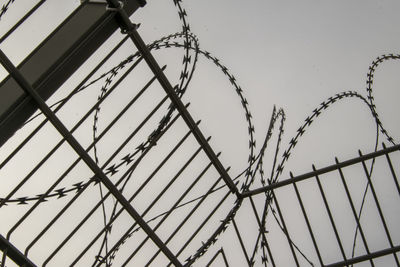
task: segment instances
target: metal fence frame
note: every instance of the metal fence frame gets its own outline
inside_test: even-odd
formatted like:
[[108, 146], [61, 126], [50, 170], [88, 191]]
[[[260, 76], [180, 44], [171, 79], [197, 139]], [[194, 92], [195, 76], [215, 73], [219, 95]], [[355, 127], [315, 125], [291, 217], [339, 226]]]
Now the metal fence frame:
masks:
[[[400, 151], [400, 145], [396, 145], [363, 155], [360, 151], [359, 157], [341, 162], [337, 159], [335, 164], [324, 168], [317, 169], [313, 165], [313, 171], [296, 177], [291, 173], [289, 178], [254, 190], [239, 191], [234, 181], [230, 176], [209, 144], [209, 139], [205, 138], [194, 120], [181, 100], [158, 64], [141, 38], [137, 31], [137, 25], [133, 24], [117, 0], [107, 0], [110, 12], [116, 12], [119, 17], [120, 28], [126, 35], [125, 41], [129, 38], [136, 46], [141, 56], [154, 74], [154, 78], [144, 87], [143, 91], [156, 79], [164, 90], [167, 96], [163, 101], [168, 98], [179, 114], [167, 125], [171, 125], [179, 116], [183, 119], [189, 130], [186, 136], [193, 135], [200, 146], [193, 158], [202, 150], [211, 162], [204, 170], [205, 173], [212, 165], [220, 176], [216, 183], [222, 179], [225, 185], [229, 189], [227, 195], [234, 195], [240, 201], [247, 200], [258, 194], [264, 194], [270, 203], [275, 206], [290, 248], [291, 254], [295, 263], [299, 267], [298, 253], [294, 247], [290, 232], [286, 226], [283, 212], [280, 208], [279, 201], [274, 192], [278, 189], [292, 185], [317, 256], [321, 266], [347, 266], [368, 260], [373, 267], [375, 258], [392, 254], [397, 265], [400, 266], [397, 254], [400, 250], [400, 246], [392, 241], [390, 231], [386, 223], [384, 214], [380, 206], [379, 198], [374, 189], [374, 183], [369, 175], [365, 161], [385, 156], [395, 185], [400, 196], [400, 188], [395, 169], [391, 161], [390, 154]], [[88, 153], [88, 149], [84, 149], [72, 134], [58, 118], [55, 111], [51, 110], [26, 79], [0, 49], [0, 62], [17, 82], [22, 89], [33, 99], [46, 118], [43, 124], [48, 120], [56, 128], [63, 138], [62, 142], [66, 141], [93, 172], [92, 182], [103, 184], [107, 189], [130, 216], [134, 219], [135, 223], [131, 230], [137, 224], [169, 260], [174, 266], [188, 266], [192, 264], [191, 259], [184, 265], [178, 258], [179, 254], [174, 254], [168, 246], [168, 240], [163, 242], [155, 232], [157, 228], [152, 229], [149, 225], [136, 210], [129, 199], [118, 189], [117, 185], [111, 181], [109, 176], [113, 174], [112, 167], [106, 171], [93, 160]], [[361, 163], [365, 172], [365, 177], [368, 183], [390, 247], [371, 252], [364, 236], [363, 229], [346, 182], [347, 181], [341, 169]], [[360, 233], [366, 253], [360, 256], [349, 258], [343, 249], [338, 231], [321, 183], [321, 175], [333, 172], [337, 173], [344, 188], [356, 223]], [[313, 180], [317, 183], [328, 216], [339, 247], [342, 254], [342, 259], [334, 263], [327, 264], [320, 254], [319, 247], [316, 241], [312, 227], [297, 184], [306, 180]], [[0, 236], [0, 248], [3, 252], [2, 267], [4, 267], [7, 256], [21, 266], [36, 266], [27, 255], [28, 250], [23, 253], [9, 241], [10, 234], [6, 237]], [[232, 222], [243, 252], [249, 265], [253, 264], [252, 257], [250, 257], [242, 241], [241, 234], [232, 216]], [[212, 258], [207, 266], [211, 265], [216, 258], [221, 255], [226, 266], [230, 266], [222, 247]], [[275, 266], [274, 257], [269, 249], [273, 244], [265, 242], [272, 267]], [[0, 200], [0, 207], [4, 205], [20, 187], [15, 187], [7, 198]], [[77, 185], [78, 197], [87, 185]], [[48, 195], [41, 195], [35, 205], [39, 205]], [[151, 142], [155, 142], [162, 136], [162, 132], [160, 132]], [[34, 131], [21, 145], [23, 146], [36, 132]], [[56, 187], [57, 181], [47, 193], [48, 194]], [[124, 241], [123, 236], [114, 248]], [[58, 195], [62, 196], [66, 192], [60, 191]], [[11, 158], [18, 150], [18, 149], [10, 154]], [[26, 199], [19, 199], [22, 204]], [[105, 226], [103, 233], [108, 230]], [[25, 181], [30, 180], [28, 175]], [[4, 161], [2, 167], [8, 162]], [[196, 178], [200, 179], [202, 173]], [[214, 184], [210, 192], [212, 191], [216, 184]], [[93, 107], [91, 112], [97, 108]], [[256, 211], [254, 216], [258, 216]], [[190, 164], [190, 160], [186, 164]]]

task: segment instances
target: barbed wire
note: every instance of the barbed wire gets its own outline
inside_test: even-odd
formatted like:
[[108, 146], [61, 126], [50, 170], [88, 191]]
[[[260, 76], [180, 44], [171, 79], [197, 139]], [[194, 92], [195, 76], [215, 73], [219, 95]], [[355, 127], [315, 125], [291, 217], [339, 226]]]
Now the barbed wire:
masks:
[[0, 21], [1, 19], [5, 14], [8, 10], [11, 4], [12, 4], [16, 1], [14, 0], [9, 0], [4, 4], [3, 4], [0, 10]]
[[[157, 50], [169, 48], [184, 48], [182, 71], [178, 83], [174, 88], [178, 96], [182, 97], [188, 88], [194, 72], [199, 54], [212, 62], [226, 76], [237, 95], [241, 103], [247, 125], [249, 138], [249, 156], [247, 161], [248, 167], [234, 179], [235, 185], [240, 186], [241, 192], [248, 191], [255, 180], [258, 171], [262, 186], [278, 182], [281, 175], [293, 151], [303, 135], [308, 131], [311, 125], [324, 112], [334, 104], [347, 98], [357, 98], [367, 105], [381, 132], [391, 144], [395, 144], [395, 140], [384, 127], [382, 122], [379, 118], [373, 95], [373, 80], [375, 71], [380, 64], [386, 61], [400, 59], [400, 54], [387, 54], [377, 57], [370, 66], [367, 76], [367, 96], [365, 97], [355, 91], [347, 91], [335, 94], [319, 104], [311, 113], [297, 130], [296, 135], [291, 138], [287, 147], [282, 154], [278, 164], [278, 161], [286, 117], [284, 110], [274, 107], [270, 124], [261, 147], [256, 157], [256, 141], [254, 137], [255, 129], [249, 104], [241, 88], [237, 83], [236, 78], [220, 60], [209, 52], [200, 48], [198, 38], [191, 32], [187, 19], [187, 11], [181, 7], [181, 0], [173, 0], [182, 24], [182, 32], [175, 33], [164, 37], [148, 45], [150, 50]], [[150, 136], [133, 150], [116, 162], [105, 167], [105, 175], [112, 177], [124, 166], [128, 166], [146, 150], [151, 148], [155, 140], [161, 135], [171, 119], [175, 110], [174, 106], [170, 105], [166, 113]], [[36, 200], [46, 201], [63, 198], [72, 193], [77, 193], [91, 183], [97, 183], [92, 179], [85, 179], [68, 187], [58, 188], [48, 195], [41, 194], [10, 199], [0, 198], [5, 205], [13, 203], [20, 205], [24, 205]], [[207, 252], [210, 246], [217, 242], [220, 235], [225, 232], [241, 206], [243, 199], [237, 199], [228, 214], [205, 242], [204, 241], [197, 251], [186, 259], [186, 264], [190, 265]], [[285, 231], [276, 213], [271, 193], [267, 192], [265, 196], [265, 203], [261, 221], [262, 225], [258, 238], [260, 246], [256, 246], [251, 261], [254, 265], [254, 256], [259, 247], [262, 251], [261, 260], [264, 265], [268, 261], [267, 252], [267, 241], [263, 233], [266, 228], [266, 218], [270, 210], [281, 231], [286, 235]], [[75, 92], [77, 94], [87, 89], [105, 78], [105, 82], [99, 91], [98, 102], [105, 96], [118, 73], [130, 63], [141, 57], [139, 53], [131, 55], [110, 70], [102, 74]], [[270, 178], [265, 178], [264, 163], [264, 155], [279, 119], [278, 133]], [[92, 130], [94, 143], [93, 150], [96, 163], [100, 163], [96, 142], [101, 108], [99, 104], [95, 111]], [[96, 258], [96, 262], [106, 262], [106, 266], [111, 266], [120, 245], [107, 257], [102, 257], [102, 246]], [[199, 200], [206, 195], [205, 194], [174, 207], [177, 209]], [[105, 228], [115, 215], [117, 204], [115, 203], [112, 212], [104, 222]], [[1, 8], [0, 18], [4, 15], [14, 0], [10, 0]], [[309, 264], [314, 265], [291, 239], [290, 241]], [[141, 228], [137, 227], [121, 242], [121, 246]], [[163, 216], [166, 211], [146, 221], [151, 222]], [[103, 243], [107, 246], [109, 231], [105, 232]], [[68, 99], [64, 98], [51, 105], [54, 107]], [[211, 194], [225, 187], [220, 186], [206, 194]], [[128, 174], [121, 190], [122, 191], [130, 177]], [[38, 117], [40, 113], [29, 119], [27, 123]], [[238, 180], [241, 176], [245, 177], [243, 182]], [[183, 39], [183, 42], [175, 41], [179, 38]], [[364, 203], [366, 193], [364, 193], [362, 203]], [[362, 205], [358, 216], [361, 217]], [[106, 249], [106, 255], [110, 250]], [[194, 55], [189, 53], [194, 51]], [[373, 166], [371, 164], [371, 174]]]

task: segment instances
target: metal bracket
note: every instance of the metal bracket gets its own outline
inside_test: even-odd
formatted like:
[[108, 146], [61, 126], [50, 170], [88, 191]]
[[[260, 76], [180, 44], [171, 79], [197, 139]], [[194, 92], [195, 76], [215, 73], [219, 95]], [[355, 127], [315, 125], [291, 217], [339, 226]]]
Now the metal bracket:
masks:
[[[125, 34], [129, 34], [132, 30], [122, 29], [121, 28], [121, 33]], [[136, 24], [132, 23], [136, 31], [139, 27], [140, 27], [141, 23]]]
[[124, 5], [124, 4], [122, 1], [118, 1], [118, 7], [110, 7], [109, 4], [106, 6], [106, 10], [108, 11], [117, 12], [123, 9]]

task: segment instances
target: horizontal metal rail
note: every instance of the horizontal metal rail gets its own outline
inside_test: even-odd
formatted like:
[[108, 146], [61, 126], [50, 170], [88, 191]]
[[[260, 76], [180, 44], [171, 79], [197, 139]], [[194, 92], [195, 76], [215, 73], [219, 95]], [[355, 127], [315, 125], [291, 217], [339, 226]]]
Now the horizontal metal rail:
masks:
[[337, 267], [349, 265], [365, 261], [384, 256], [394, 253], [395, 253], [400, 251], [400, 245], [392, 248], [389, 248], [381, 250], [360, 256], [339, 262], [334, 263], [326, 265], [323, 266], [327, 267]]
[[348, 160], [326, 167], [304, 174], [290, 178], [262, 187], [242, 193], [241, 196], [243, 198], [251, 196], [270, 191], [274, 189], [288, 185], [294, 183], [319, 175], [348, 166], [381, 156], [395, 151], [400, 149], [400, 145], [396, 145], [374, 152], [355, 158]]

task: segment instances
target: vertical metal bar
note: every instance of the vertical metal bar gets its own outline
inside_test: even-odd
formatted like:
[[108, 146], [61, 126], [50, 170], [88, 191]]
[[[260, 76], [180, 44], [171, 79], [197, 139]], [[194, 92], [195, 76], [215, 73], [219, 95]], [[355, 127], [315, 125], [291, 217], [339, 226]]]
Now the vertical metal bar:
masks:
[[[7, 259], [8, 248], [3, 249], [5, 250], [1, 250], [3, 251], [1, 263], [0, 261], [1, 264], [1, 267], [5, 267], [5, 263]], [[6, 238], [7, 242], [8, 242], [8, 241]]]
[[210, 261], [207, 263], [206, 267], [212, 266], [211, 265], [215, 260], [218, 256], [220, 254], [221, 254], [225, 265], [225, 267], [229, 267], [229, 265], [225, 254], [223, 248], [221, 248], [221, 249], [217, 251]]
[[[320, 192], [323, 199], [324, 204], [330, 220], [330, 222], [333, 228], [335, 235], [337, 241], [343, 258], [345, 261], [347, 260], [341, 240], [335, 224], [333, 218], [330, 208], [323, 189], [322, 185], [318, 176], [317, 174], [315, 177], [317, 181]], [[315, 172], [316, 170], [315, 165], [313, 163], [312, 167]]]
[[259, 232], [257, 236], [256, 241], [256, 243], [255, 241], [253, 252], [250, 260], [249, 261], [249, 262], [253, 262], [254, 260], [254, 258], [258, 249], [258, 244], [260, 240], [261, 236], [261, 232], [263, 231], [260, 227]]
[[221, 250], [218, 250], [208, 263], [207, 263], [206, 267], [209, 267], [211, 265], [221, 252]]
[[[272, 263], [274, 267], [275, 265], [268, 243], [265, 235], [264, 226], [260, 219], [258, 215], [254, 201], [252, 196], [251, 196], [249, 197], [251, 206], [253, 210], [253, 212], [256, 218], [256, 220], [260, 230], [259, 236], [261, 236], [263, 241], [261, 242], [265, 242]], [[259, 239], [258, 237], [256, 242], [255, 247], [253, 251], [252, 258], [251, 256], [250, 262], [253, 262], [254, 260], [255, 255]]]
[[241, 246], [243, 252], [247, 261], [249, 267], [252, 266], [253, 266], [253, 262], [250, 262], [250, 260], [246, 250], [242, 239], [238, 228], [234, 219], [232, 219], [232, 222], [237, 236]]
[[277, 199], [273, 190], [271, 190], [271, 194], [275, 203], [278, 213], [279, 216], [281, 220], [284, 232], [285, 236], [286, 235], [289, 246], [293, 256], [295, 262], [298, 267], [300, 266], [296, 255], [294, 250], [292, 242], [288, 231], [284, 220], [278, 203]]
[[32, 87], [11, 62], [4, 53], [0, 49], [0, 59], [1, 63], [10, 74], [24, 90], [35, 101], [42, 112], [48, 117], [50, 121], [87, 165], [96, 175], [98, 179], [102, 182], [126, 210], [130, 215], [142, 228], [151, 238], [153, 241], [163, 252], [170, 260], [173, 263], [177, 266], [183, 266], [179, 261], [165, 245], [161, 239], [155, 234], [149, 226], [131, 205], [118, 189], [114, 185], [104, 173], [82, 147], [79, 143], [51, 110]]
[[[386, 158], [390, 168], [394, 182], [396, 186], [399, 196], [400, 194], [400, 188], [398, 180], [392, 164], [391, 160], [389, 156], [389, 153], [385, 153]], [[385, 144], [383, 142], [382, 145], [385, 150], [387, 149]]]
[[[264, 241], [267, 249], [268, 254], [271, 261], [273, 267], [275, 267], [276, 266], [272, 253], [270, 246], [268, 243], [266, 236], [265, 237], [266, 230], [264, 226], [266, 224], [262, 224], [263, 228], [259, 231], [263, 231], [263, 233], [258, 234], [261, 235], [263, 239], [261, 242], [261, 245]], [[267, 262], [267, 258], [262, 259], [264, 260], [265, 266]], [[263, 257], [266, 257], [264, 254]]]
[[226, 255], [225, 254], [223, 249], [221, 248], [220, 250], [223, 257], [224, 262], [226, 266], [226, 267], [230, 267], [229, 266]]
[[[269, 193], [265, 193], [266, 199], [264, 205], [264, 207], [262, 219], [260, 223], [261, 227], [260, 228], [259, 237], [262, 237], [261, 245], [263, 245], [262, 243], [264, 242], [267, 249], [267, 251], [273, 267], [275, 267], [276, 266], [274, 260], [271, 250], [266, 237], [265, 234], [267, 232], [265, 228], [266, 222], [267, 213], [271, 203], [271, 194]], [[263, 256], [264, 266], [266, 266], [267, 260], [264, 250], [263, 251]], [[259, 220], [258, 215], [257, 213], [256, 216], [257, 220]], [[250, 196], [251, 202], [253, 202], [252, 200], [252, 196]], [[254, 256], [255, 251], [254, 249], [253, 254]], [[255, 208], [256, 207], [252, 208], [255, 209]]]
[[229, 189], [239, 197], [240, 193], [233, 181], [217, 157], [193, 119], [190, 114], [186, 109], [180, 99], [176, 94], [168, 79], [161, 70], [157, 62], [150, 52], [148, 48], [136, 30], [136, 25], [132, 24], [127, 14], [120, 6], [118, 0], [106, 0], [109, 4], [117, 9], [121, 19], [120, 21], [122, 29], [128, 34], [140, 53], [144, 58], [152, 72], [156, 75], [159, 82], [170, 98], [177, 110], [181, 113], [182, 117], [188, 126], [192, 131], [196, 139], [203, 148], [204, 151], [209, 158], [213, 163], [214, 166], [222, 177]]
[[[342, 171], [341, 168], [338, 168], [338, 171], [340, 175], [341, 179], [342, 182], [345, 189], [346, 194], [353, 213], [354, 218], [360, 231], [360, 235], [361, 235], [364, 246], [366, 250], [367, 254], [371, 254], [370, 253], [362, 227], [357, 215], [350, 193]], [[374, 266], [374, 263], [372, 259], [370, 259], [371, 266]], [[339, 160], [335, 157], [336, 164], [339, 164]]]
[[[271, 252], [270, 245], [268, 243], [267, 239], [266, 238], [261, 241], [261, 246], [263, 242], [265, 242], [265, 246], [266, 246], [269, 257], [271, 261], [272, 266], [274, 267], [276, 266], [275, 263], [274, 259], [272, 255], [272, 250]], [[268, 259], [265, 254], [263, 250], [263, 256], [262, 260], [264, 261], [264, 265], [265, 267], [268, 261]], [[265, 230], [264, 228], [263, 230]]]
[[[320, 254], [319, 249], [314, 236], [306, 211], [301, 197], [297, 186], [295, 182], [293, 182], [294, 190], [295, 188], [296, 195], [302, 211], [304, 218], [306, 222], [307, 226], [309, 232], [315, 249], [319, 260], [322, 267], [324, 265]], [[290, 173], [290, 177], [293, 178], [293, 175], [291, 171]]]
[[[384, 217], [383, 213], [378, 200], [371, 178], [366, 166], [365, 161], [362, 161], [363, 168], [368, 181], [369, 186], [370, 186], [373, 197], [382, 223], [388, 240], [391, 248], [395, 248], [394, 247], [390, 233], [385, 220]], [[397, 253], [393, 253], [394, 258], [396, 262], [397, 266], [400, 266], [399, 260], [396, 254]], [[359, 155], [362, 156], [362, 153], [359, 149]]]

